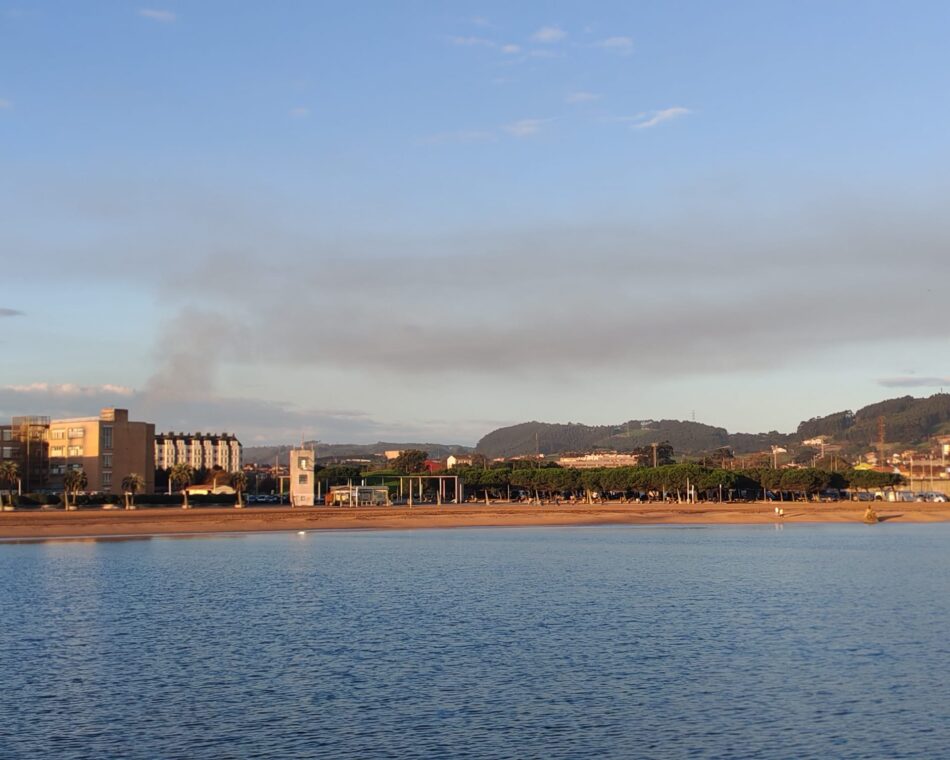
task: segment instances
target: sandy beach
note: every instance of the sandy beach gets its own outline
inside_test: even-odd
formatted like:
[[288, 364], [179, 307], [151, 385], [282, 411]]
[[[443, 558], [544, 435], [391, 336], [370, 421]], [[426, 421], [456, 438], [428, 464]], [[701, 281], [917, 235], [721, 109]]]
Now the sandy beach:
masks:
[[[495, 503], [490, 505], [342, 508], [198, 508], [187, 510], [167, 508], [145, 508], [132, 511], [83, 510], [74, 512], [52, 511], [21, 511], [0, 513], [0, 540], [13, 540], [105, 536], [131, 536], [308, 530], [411, 529], [474, 527], [598, 525], [605, 524], [723, 524], [832, 523], [863, 523], [864, 503], [786, 503], [783, 518], [775, 515], [775, 502], [725, 504], [618, 504], [582, 506]], [[882, 522], [934, 522], [950, 520], [950, 504], [918, 503], [878, 503], [874, 506]]]

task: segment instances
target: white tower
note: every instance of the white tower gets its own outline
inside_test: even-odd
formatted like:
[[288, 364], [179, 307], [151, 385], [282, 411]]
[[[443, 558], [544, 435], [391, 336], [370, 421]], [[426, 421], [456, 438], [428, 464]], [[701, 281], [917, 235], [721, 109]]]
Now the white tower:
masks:
[[314, 456], [311, 450], [302, 448], [291, 450], [289, 471], [290, 479], [290, 500], [291, 506], [314, 506]]

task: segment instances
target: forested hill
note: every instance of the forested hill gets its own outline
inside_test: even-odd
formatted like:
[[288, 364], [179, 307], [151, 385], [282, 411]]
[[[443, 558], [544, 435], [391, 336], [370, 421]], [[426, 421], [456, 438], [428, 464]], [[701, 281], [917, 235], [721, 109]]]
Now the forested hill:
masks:
[[901, 443], [909, 446], [920, 443], [933, 436], [950, 434], [950, 394], [942, 393], [925, 398], [916, 398], [908, 396], [882, 401], [862, 408], [855, 412], [848, 410], [804, 421], [798, 427], [796, 438], [807, 439], [822, 435], [831, 436], [835, 442], [850, 445], [873, 446], [879, 439], [880, 422], [883, 418], [883, 430], [885, 441], [890, 444]]
[[590, 426], [576, 423], [560, 424], [528, 422], [498, 429], [484, 436], [477, 444], [476, 451], [490, 458], [557, 454], [603, 450], [631, 452], [654, 443], [669, 442], [677, 454], [694, 455], [728, 446], [737, 454], [768, 450], [771, 445], [792, 446], [822, 434], [854, 451], [872, 446], [878, 441], [879, 421], [883, 417], [885, 440], [889, 446], [919, 444], [936, 435], [950, 434], [950, 394], [940, 393], [927, 398], [904, 397], [882, 401], [854, 411], [848, 410], [810, 419], [799, 424], [795, 433], [728, 433], [726, 429], [695, 422], [671, 420], [649, 421], [632, 421], [612, 426]]
[[[592, 426], [574, 423], [563, 424], [528, 422], [494, 430], [479, 441], [475, 450], [489, 458], [529, 456], [539, 453], [549, 456], [574, 452], [607, 451], [631, 452], [658, 443], [669, 442], [677, 455], [699, 455], [727, 446], [737, 455], [769, 450], [770, 445], [795, 446], [808, 439], [822, 435], [856, 453], [876, 446], [879, 434], [879, 422], [883, 417], [885, 440], [889, 448], [921, 444], [936, 435], [950, 435], [950, 394], [940, 393], [926, 398], [902, 397], [871, 404], [855, 412], [848, 410], [810, 419], [799, 424], [795, 433], [729, 433], [726, 429], [691, 421], [659, 420], [630, 421], [617, 425]], [[371, 458], [381, 456], [385, 450], [421, 449], [437, 460], [450, 455], [470, 453], [471, 447], [431, 443], [379, 443], [372, 444], [316, 444], [318, 458]], [[272, 463], [278, 453], [285, 459], [290, 446], [249, 446], [244, 448], [244, 461], [255, 463]]]
[[615, 426], [590, 426], [576, 423], [560, 424], [529, 422], [498, 429], [483, 437], [476, 446], [476, 451], [490, 458], [543, 454], [547, 456], [572, 452], [587, 452], [597, 450], [632, 452], [654, 443], [669, 442], [676, 453], [691, 453], [706, 452], [728, 446], [738, 453], [758, 451], [772, 444], [782, 445], [789, 442], [790, 437], [776, 432], [759, 434], [729, 434], [726, 429], [689, 421], [667, 420], [630, 421]]

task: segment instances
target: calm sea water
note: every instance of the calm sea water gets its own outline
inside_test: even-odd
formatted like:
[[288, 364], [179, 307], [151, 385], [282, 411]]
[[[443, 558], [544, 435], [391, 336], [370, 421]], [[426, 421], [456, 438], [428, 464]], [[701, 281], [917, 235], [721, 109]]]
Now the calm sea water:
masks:
[[950, 743], [950, 525], [891, 525], [874, 526], [642, 527], [321, 533], [0, 545], [0, 758], [487, 757], [538, 758], [579, 757], [942, 757]]

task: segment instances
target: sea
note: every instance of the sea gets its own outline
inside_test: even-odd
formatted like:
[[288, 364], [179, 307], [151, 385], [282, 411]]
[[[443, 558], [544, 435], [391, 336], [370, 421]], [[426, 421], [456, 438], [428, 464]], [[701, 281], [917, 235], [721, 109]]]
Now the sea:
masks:
[[940, 758], [950, 753], [950, 524], [888, 524], [875, 525], [643, 526], [314, 532], [0, 543], [0, 758], [863, 758]]

